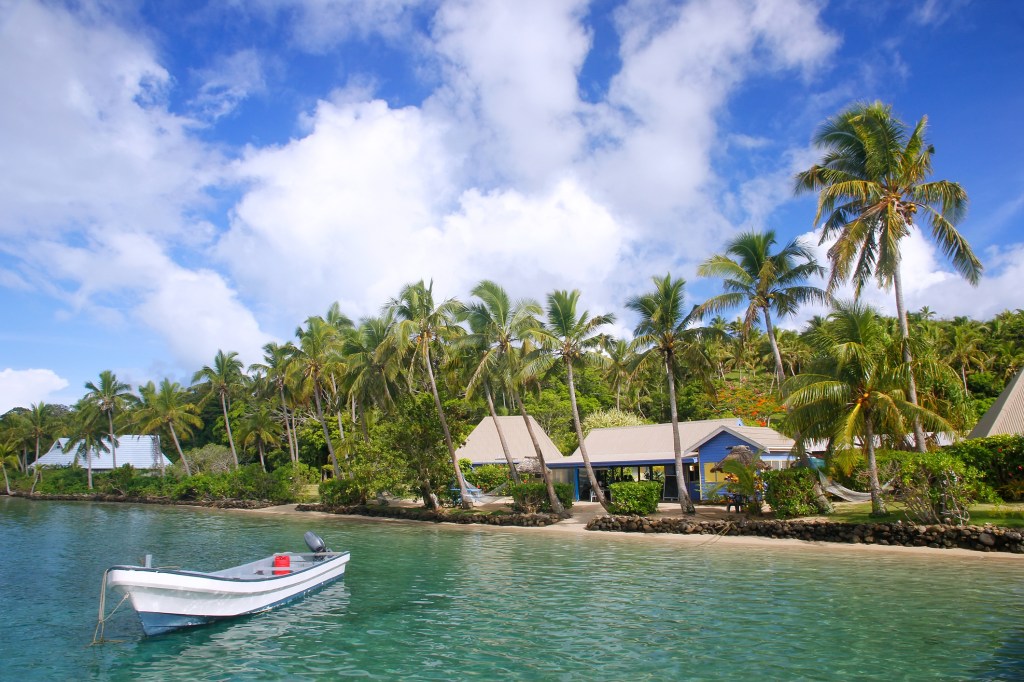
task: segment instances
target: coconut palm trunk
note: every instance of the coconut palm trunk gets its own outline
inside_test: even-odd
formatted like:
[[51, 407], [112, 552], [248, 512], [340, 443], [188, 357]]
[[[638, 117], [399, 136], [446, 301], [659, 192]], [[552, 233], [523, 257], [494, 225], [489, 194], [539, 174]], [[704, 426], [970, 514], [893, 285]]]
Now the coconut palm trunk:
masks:
[[116, 458], [116, 440], [113, 423], [113, 412], [111, 409], [108, 413], [109, 436], [112, 458], [112, 468], [117, 469]]
[[424, 360], [435, 405], [438, 414], [446, 444], [454, 470], [459, 488], [462, 508], [471, 509], [473, 505], [472, 501], [469, 497], [467, 486], [459, 465], [447, 422], [437, 387], [430, 357], [429, 344], [424, 345]]
[[513, 400], [517, 405], [525, 424], [539, 462], [544, 483], [553, 512], [563, 519], [571, 516], [565, 509], [557, 495], [550, 473], [547, 467], [539, 441], [533, 429], [524, 405], [517, 391], [512, 391]]
[[[896, 301], [898, 324], [900, 329], [902, 353], [903, 360], [907, 367], [908, 381], [908, 400], [913, 406], [918, 406], [917, 388], [909, 336], [909, 328], [904, 301], [900, 266], [897, 262], [893, 276], [893, 285]], [[915, 413], [913, 420], [913, 429], [915, 437], [915, 449], [922, 453], [927, 451], [925, 436], [919, 416]]]
[[774, 326], [772, 322], [769, 307], [765, 305], [762, 309], [767, 334], [774, 359], [778, 384], [780, 388], [785, 379], [785, 373], [780, 351], [779, 349]]
[[871, 420], [871, 412], [869, 408], [864, 414], [865, 428], [865, 436], [872, 506], [872, 516], [882, 516], [887, 513], [879, 480], [874, 441], [874, 426]]
[[676, 398], [675, 381], [673, 369], [674, 365], [674, 357], [673, 353], [666, 353], [665, 358], [665, 367], [668, 379], [671, 421], [673, 440], [673, 449], [676, 471], [677, 493], [681, 508], [684, 513], [691, 514], [696, 514], [695, 507], [690, 497], [687, 489], [685, 472], [683, 468], [681, 448], [681, 443], [678, 426], [678, 415]]
[[494, 406], [493, 397], [491, 393], [489, 385], [485, 383], [484, 387], [486, 400], [492, 420], [495, 426], [503, 452], [508, 465], [511, 478], [515, 484], [520, 484], [520, 478], [516, 468], [506, 439], [502, 429]]
[[235, 469], [238, 469], [239, 464], [228, 413], [227, 402], [226, 396], [222, 393], [221, 395], [222, 411], [225, 421], [225, 426], [233, 459]]
[[570, 359], [566, 357], [567, 379], [574, 426], [579, 443], [580, 450], [591, 486], [597, 500], [605, 510], [609, 510], [610, 505], [596, 477], [587, 452], [577, 404], [572, 363]]
[[175, 448], [184, 467], [187, 476], [192, 476], [191, 471], [187, 460], [184, 455], [178, 438], [175, 430], [173, 424], [169, 424], [169, 428]]
[[340, 478], [340, 468], [338, 463], [326, 420], [324, 416], [320, 393], [320, 387], [318, 378], [314, 378], [314, 384], [313, 389], [315, 406], [317, 411], [317, 417], [322, 429], [328, 449], [329, 458], [331, 462], [333, 471], [335, 478]]

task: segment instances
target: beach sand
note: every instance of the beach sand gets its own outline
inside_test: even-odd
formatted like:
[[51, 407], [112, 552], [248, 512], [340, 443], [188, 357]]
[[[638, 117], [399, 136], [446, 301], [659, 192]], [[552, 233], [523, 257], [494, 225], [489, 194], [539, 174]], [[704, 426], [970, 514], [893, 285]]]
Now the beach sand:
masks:
[[[643, 542], [674, 543], [705, 546], [716, 545], [766, 549], [772, 548], [822, 552], [885, 555], [926, 558], [930, 561], [943, 559], [1024, 562], [1024, 556], [1005, 552], [982, 552], [956, 548], [950, 549], [807, 541], [791, 539], [778, 539], [750, 536], [691, 535], [665, 533], [634, 533], [585, 530], [589, 521], [606, 513], [597, 502], [575, 502], [572, 508], [572, 517], [552, 525], [539, 527], [495, 526], [483, 524], [439, 523], [356, 515], [340, 515], [323, 512], [297, 511], [295, 504], [282, 505], [253, 510], [230, 510], [248, 514], [284, 515], [307, 518], [331, 518], [363, 521], [369, 523], [430, 524], [455, 531], [518, 532], [545, 535], [571, 534], [597, 541], [617, 540]], [[746, 517], [742, 514], [726, 512], [723, 507], [697, 505], [696, 521], [706, 521], [728, 519], [740, 520]], [[683, 517], [679, 504], [661, 503], [655, 518]], [[508, 509], [504, 501], [476, 507], [484, 511]], [[400, 501], [397, 505], [415, 507], [421, 505], [410, 501]]]

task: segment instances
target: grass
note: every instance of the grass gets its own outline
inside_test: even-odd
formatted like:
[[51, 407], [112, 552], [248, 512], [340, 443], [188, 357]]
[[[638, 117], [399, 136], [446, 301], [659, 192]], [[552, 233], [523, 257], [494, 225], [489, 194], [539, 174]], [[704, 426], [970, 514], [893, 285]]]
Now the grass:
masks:
[[[969, 509], [971, 525], [983, 525], [987, 523], [1007, 527], [1024, 527], [1024, 503], [1006, 503], [1002, 504], [980, 504], [972, 505]], [[907, 523], [907, 519], [900, 504], [893, 504], [889, 506], [890, 513], [883, 517], [875, 517], [870, 515], [871, 507], [870, 501], [865, 503], [844, 503], [837, 505], [835, 513], [827, 517], [832, 521], [859, 524], [902, 521]]]

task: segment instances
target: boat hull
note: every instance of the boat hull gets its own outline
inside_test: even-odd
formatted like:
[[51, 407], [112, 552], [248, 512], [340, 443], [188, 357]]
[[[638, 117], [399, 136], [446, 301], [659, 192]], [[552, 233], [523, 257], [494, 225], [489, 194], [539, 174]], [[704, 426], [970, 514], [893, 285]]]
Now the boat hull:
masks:
[[346, 552], [329, 555], [321, 559], [313, 559], [308, 555], [290, 555], [292, 567], [283, 569], [272, 564], [273, 557], [215, 574], [132, 566], [116, 566], [108, 570], [107, 585], [126, 594], [140, 618], [146, 635], [157, 635], [175, 630], [269, 610], [300, 598], [337, 580], [343, 576], [349, 557]]

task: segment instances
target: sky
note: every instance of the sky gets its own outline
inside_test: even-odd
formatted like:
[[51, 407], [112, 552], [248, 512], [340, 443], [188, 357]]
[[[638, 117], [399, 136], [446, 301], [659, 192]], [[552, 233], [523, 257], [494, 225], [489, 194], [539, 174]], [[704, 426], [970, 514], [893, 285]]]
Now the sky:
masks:
[[[466, 298], [477, 281], [495, 279], [514, 296], [541, 299], [553, 289], [581, 289], [583, 309], [618, 316], [612, 332], [627, 337], [636, 322], [623, 303], [666, 272], [686, 279], [689, 305], [720, 292], [720, 282], [696, 277], [697, 266], [742, 231], [773, 229], [781, 243], [800, 238], [818, 247], [815, 195], [794, 195], [794, 175], [820, 159], [811, 139], [820, 123], [856, 102], [883, 101], [908, 125], [928, 116], [927, 136], [935, 148], [933, 178], [960, 182], [970, 197], [970, 210], [958, 226], [984, 264], [984, 277], [975, 289], [959, 278], [926, 234], [914, 233], [904, 243], [903, 270], [908, 308], [984, 320], [1024, 302], [1024, 4], [1014, 0], [820, 1], [810, 0], [515, 0], [119, 0], [0, 0], [0, 411], [41, 401], [72, 404], [106, 368], [134, 386], [166, 377], [184, 384], [220, 350], [236, 351], [246, 364], [261, 361], [264, 343], [292, 339], [297, 326], [336, 302], [352, 320], [374, 314], [409, 281], [433, 281], [435, 296]], [[891, 292], [868, 290], [864, 297], [892, 315]], [[794, 329], [818, 310], [807, 309], [782, 324]]]

